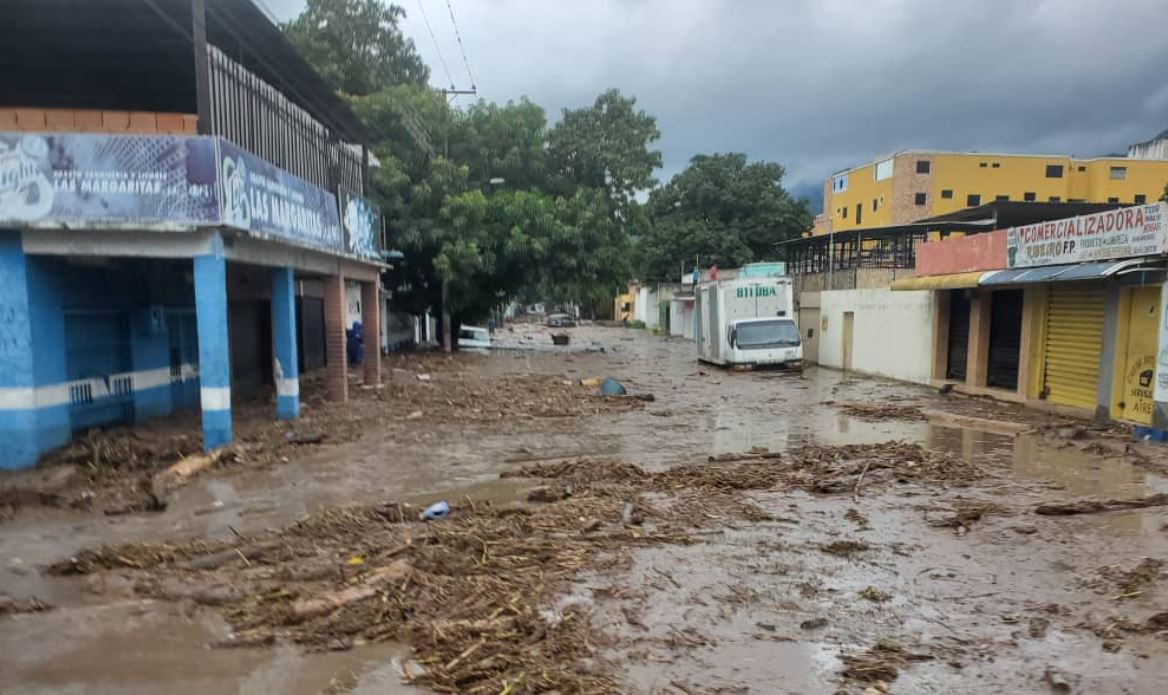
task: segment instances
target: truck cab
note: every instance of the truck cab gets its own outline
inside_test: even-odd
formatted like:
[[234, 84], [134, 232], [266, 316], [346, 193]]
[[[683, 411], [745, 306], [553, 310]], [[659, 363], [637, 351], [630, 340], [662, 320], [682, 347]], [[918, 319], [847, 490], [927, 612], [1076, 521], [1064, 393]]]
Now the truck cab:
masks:
[[726, 363], [745, 367], [764, 366], [775, 366], [798, 369], [802, 367], [802, 348], [800, 331], [796, 322], [789, 318], [765, 318], [734, 319], [727, 327], [727, 342], [730, 350], [725, 359]]

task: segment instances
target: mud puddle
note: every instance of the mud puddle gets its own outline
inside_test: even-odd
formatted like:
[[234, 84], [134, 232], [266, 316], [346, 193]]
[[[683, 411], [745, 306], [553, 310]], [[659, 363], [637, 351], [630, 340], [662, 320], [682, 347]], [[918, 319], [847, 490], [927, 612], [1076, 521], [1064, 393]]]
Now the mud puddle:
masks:
[[[306, 653], [290, 644], [267, 650], [207, 650], [205, 645], [227, 635], [227, 625], [213, 613], [195, 611], [181, 605], [129, 599], [45, 616], [37, 620], [16, 619], [0, 633], [0, 653], [5, 654], [0, 675], [0, 690], [6, 693], [69, 693], [118, 694], [166, 692], [187, 695], [214, 693], [314, 695], [332, 690], [344, 692], [417, 693], [419, 689], [402, 686], [397, 670], [409, 650], [393, 643], [363, 646], [346, 652]], [[28, 649], [29, 642], [38, 645], [35, 653]], [[391, 678], [385, 670], [395, 670]]]

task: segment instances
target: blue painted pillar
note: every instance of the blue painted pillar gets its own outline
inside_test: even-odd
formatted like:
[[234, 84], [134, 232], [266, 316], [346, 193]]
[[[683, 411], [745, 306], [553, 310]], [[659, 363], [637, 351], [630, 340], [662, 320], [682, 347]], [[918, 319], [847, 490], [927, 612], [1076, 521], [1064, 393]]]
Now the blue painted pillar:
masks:
[[223, 255], [221, 238], [216, 237], [213, 241], [212, 253], [194, 257], [194, 283], [199, 354], [200, 395], [202, 414], [204, 449], [210, 450], [232, 442], [231, 390], [230, 385], [230, 357], [228, 335], [228, 311], [226, 285], [226, 261]]
[[277, 417], [282, 420], [297, 419], [300, 411], [295, 297], [295, 280], [292, 268], [278, 268], [273, 271], [272, 298], [272, 337], [274, 357], [273, 366], [277, 398]]
[[32, 342], [32, 321], [27, 278], [27, 262], [21, 244], [20, 234], [14, 231], [0, 230], [0, 469], [14, 469], [31, 467], [35, 464], [39, 453], [37, 438], [37, 423]]

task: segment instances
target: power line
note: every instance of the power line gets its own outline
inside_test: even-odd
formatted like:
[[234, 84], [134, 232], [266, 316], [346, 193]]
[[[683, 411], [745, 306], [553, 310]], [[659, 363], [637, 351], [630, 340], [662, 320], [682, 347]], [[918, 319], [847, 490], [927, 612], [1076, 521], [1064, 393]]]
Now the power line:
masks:
[[454, 11], [450, 0], [447, 0], [448, 9], [456, 38], [461, 54], [465, 66], [471, 83], [471, 89], [476, 91], [476, 82], [468, 60], [465, 49], [455, 17]]
[[420, 11], [425, 24], [426, 28], [433, 43], [444, 71], [452, 89], [454, 89], [454, 80], [437, 41], [433, 31], [423, 4], [421, 0], [417, 0], [418, 7]]

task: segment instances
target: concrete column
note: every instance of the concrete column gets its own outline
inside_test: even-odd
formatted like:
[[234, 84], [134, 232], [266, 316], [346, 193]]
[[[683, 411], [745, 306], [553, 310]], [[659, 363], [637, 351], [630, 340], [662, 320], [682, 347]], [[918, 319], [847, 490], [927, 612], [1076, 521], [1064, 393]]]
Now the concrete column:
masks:
[[213, 252], [193, 259], [195, 299], [199, 354], [200, 395], [202, 414], [204, 449], [209, 450], [228, 444], [232, 441], [232, 427], [228, 325], [228, 309], [226, 285], [226, 261], [223, 255], [221, 239], [215, 238]]
[[345, 284], [344, 277], [340, 275], [326, 277], [323, 281], [324, 303], [324, 321], [327, 369], [326, 381], [328, 397], [332, 401], [346, 402], [348, 398], [346, 339], [345, 331], [346, 327]]
[[931, 378], [935, 380], [945, 380], [948, 369], [948, 351], [951, 296], [951, 290], [935, 290], [933, 293], [934, 299], [932, 355]]
[[362, 318], [364, 341], [364, 383], [368, 386], [378, 386], [381, 382], [381, 357], [380, 353], [381, 331], [381, 300], [378, 281], [372, 282], [363, 282], [361, 286], [362, 294]]
[[987, 385], [992, 292], [980, 289], [971, 300], [969, 340], [967, 362], [967, 385], [975, 387], [983, 387]]
[[37, 442], [36, 391], [34, 380], [32, 334], [26, 258], [22, 250], [20, 233], [13, 231], [0, 231], [0, 469], [16, 469], [32, 467], [40, 454]]
[[1026, 287], [1023, 292], [1023, 307], [1019, 357], [1018, 381], [1016, 391], [1018, 395], [1024, 398], [1030, 398], [1030, 384], [1033, 378], [1032, 369], [1035, 353], [1039, 348], [1035, 329], [1037, 325], [1040, 301], [1038, 287]]
[[295, 307], [295, 280], [292, 267], [273, 269], [272, 299], [271, 303], [272, 317], [273, 373], [277, 396], [276, 418], [283, 420], [298, 419], [300, 411], [296, 318]]
[[1095, 419], [1101, 422], [1107, 422], [1111, 416], [1111, 397], [1114, 380], [1123, 381], [1122, 366], [1116, 367], [1117, 336], [1119, 324], [1120, 305], [1128, 306], [1121, 303], [1121, 287], [1115, 283], [1109, 283], [1106, 290], [1103, 336], [1100, 357], [1095, 413]]

